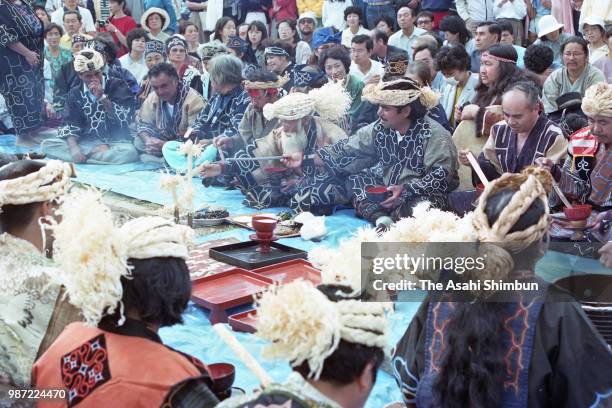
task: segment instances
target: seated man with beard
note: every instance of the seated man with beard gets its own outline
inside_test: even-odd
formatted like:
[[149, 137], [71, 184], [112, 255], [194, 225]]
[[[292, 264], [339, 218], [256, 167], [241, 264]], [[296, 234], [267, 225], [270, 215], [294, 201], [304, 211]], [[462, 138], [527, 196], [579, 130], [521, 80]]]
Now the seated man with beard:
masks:
[[[345, 114], [350, 104], [350, 98], [339, 85], [330, 83], [307, 94], [293, 93], [285, 96], [274, 103], [265, 105], [263, 113], [268, 120], [279, 119], [281, 127], [261, 138], [255, 139], [235, 155], [232, 161], [226, 161], [219, 164], [204, 164], [201, 168], [201, 176], [206, 178], [215, 177], [221, 174], [235, 176], [246, 197], [245, 204], [257, 208], [264, 208], [274, 206], [288, 206], [297, 212], [310, 211], [314, 213], [330, 213], [333, 205], [346, 201], [343, 183], [329, 176], [320, 165], [315, 164], [312, 155], [316, 150], [346, 138], [346, 133], [332, 122]], [[240, 159], [275, 156], [279, 157], [294, 153], [301, 159], [291, 169], [283, 168], [279, 159], [257, 161]]]
[[[443, 208], [447, 207], [447, 194], [458, 186], [457, 154], [449, 132], [427, 115], [427, 110], [438, 105], [437, 96], [427, 87], [422, 88], [412, 79], [399, 79], [374, 85], [369, 85], [364, 88], [363, 98], [380, 106], [378, 112], [379, 120], [362, 128], [353, 135], [332, 145], [317, 149], [314, 158], [316, 164], [323, 167], [338, 180], [344, 180], [343, 185], [354, 204], [358, 215], [373, 223], [383, 217], [390, 216], [394, 219], [411, 216], [413, 207], [420, 202], [428, 201], [435, 207]], [[379, 203], [368, 198], [367, 190], [375, 186], [386, 187], [391, 196]], [[285, 155], [283, 162], [289, 168], [298, 167], [304, 159], [300, 152]]]

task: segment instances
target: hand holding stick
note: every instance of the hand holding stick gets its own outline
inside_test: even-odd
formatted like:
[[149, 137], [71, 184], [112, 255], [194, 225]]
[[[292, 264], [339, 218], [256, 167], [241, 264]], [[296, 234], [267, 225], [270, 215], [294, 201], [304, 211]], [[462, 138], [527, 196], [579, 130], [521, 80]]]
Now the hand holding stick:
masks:
[[467, 158], [476, 173], [485, 188], [488, 184], [489, 184], [489, 182], [481, 168], [478, 162], [474, 156], [471, 152], [467, 152]]

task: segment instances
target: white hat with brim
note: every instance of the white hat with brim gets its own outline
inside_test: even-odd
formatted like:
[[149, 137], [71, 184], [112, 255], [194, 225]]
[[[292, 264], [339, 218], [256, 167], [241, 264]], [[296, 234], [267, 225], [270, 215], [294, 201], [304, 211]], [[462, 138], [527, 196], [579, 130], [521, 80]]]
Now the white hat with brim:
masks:
[[170, 23], [170, 17], [168, 13], [163, 9], [155, 7], [153, 7], [146, 10], [143, 14], [141, 18], [141, 26], [146, 29], [148, 29], [147, 20], [152, 14], [158, 14], [162, 17], [163, 25], [161, 31], [163, 31], [167, 29]]
[[587, 25], [596, 26], [596, 25], [601, 27], [604, 32], [605, 32], [606, 28], [604, 18], [600, 16], [589, 16], [584, 19], [582, 24], [581, 29], [584, 30], [584, 26]]
[[550, 15], [546, 15], [541, 18], [538, 23], [538, 32], [537, 34], [539, 38], [556, 31], [557, 31], [565, 26], [556, 20], [554, 16]]
[[299, 24], [301, 20], [305, 19], [309, 19], [313, 20], [313, 21], [316, 26], [317, 22], [317, 18], [315, 13], [311, 11], [305, 11], [307, 12], [303, 12], [299, 17], [297, 22]]

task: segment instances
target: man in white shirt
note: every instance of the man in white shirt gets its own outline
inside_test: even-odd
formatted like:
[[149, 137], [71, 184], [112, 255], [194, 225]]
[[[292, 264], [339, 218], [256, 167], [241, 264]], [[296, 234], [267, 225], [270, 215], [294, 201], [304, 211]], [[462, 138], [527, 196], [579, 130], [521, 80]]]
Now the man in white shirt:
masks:
[[376, 84], [381, 80], [384, 74], [384, 66], [379, 62], [371, 59], [373, 44], [372, 39], [367, 35], [358, 35], [353, 38], [351, 45], [351, 57], [352, 61], [349, 73], [361, 80], [365, 84], [372, 83]]
[[495, 20], [499, 23], [504, 22], [508, 22], [512, 27], [514, 39], [514, 44], [518, 46], [522, 46], [523, 36], [524, 31], [523, 26], [523, 20], [527, 13], [526, 5], [524, 0], [496, 0], [494, 9], [493, 10]]
[[493, 19], [494, 0], [456, 0], [456, 10], [459, 15], [466, 23], [467, 28], [475, 35], [477, 27], [479, 23]]
[[91, 35], [95, 35], [96, 29], [92, 16], [89, 10], [85, 8], [78, 6], [78, 0], [64, 0], [64, 7], [58, 9], [52, 13], [51, 17], [51, 21], [63, 27], [63, 18], [64, 12], [69, 10], [76, 11], [82, 16], [82, 21], [84, 30], [87, 34]]
[[396, 47], [404, 49], [408, 53], [410, 61], [412, 61], [412, 51], [411, 44], [418, 37], [426, 32], [426, 31], [414, 26], [415, 19], [414, 12], [415, 11], [408, 7], [401, 7], [398, 11], [397, 16], [397, 20], [400, 30], [389, 37], [389, 44]]

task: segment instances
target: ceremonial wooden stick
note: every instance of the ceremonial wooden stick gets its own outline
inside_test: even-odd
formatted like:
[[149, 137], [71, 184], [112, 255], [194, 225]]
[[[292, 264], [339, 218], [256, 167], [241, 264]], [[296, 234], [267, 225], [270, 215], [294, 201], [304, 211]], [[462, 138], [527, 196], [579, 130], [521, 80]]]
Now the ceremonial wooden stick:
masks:
[[572, 204], [570, 202], [563, 193], [559, 186], [555, 180], [552, 180], [552, 186], [556, 193], [567, 208], [573, 208]]
[[489, 182], [481, 168], [477, 160], [471, 152], [467, 152], [467, 158], [477, 175], [484, 186], [485, 188], [489, 183]]
[[229, 158], [225, 159], [225, 161], [256, 161], [275, 160], [279, 160], [284, 157], [282, 156], [268, 156], [264, 157], [249, 157]]
[[217, 334], [232, 350], [237, 357], [250, 369], [260, 382], [264, 388], [274, 381], [259, 364], [256, 360], [224, 325], [224, 324], [219, 323], [212, 326]]

